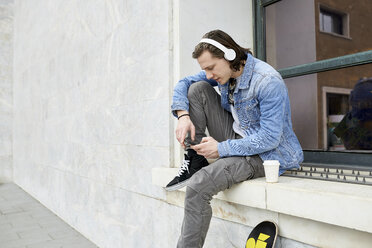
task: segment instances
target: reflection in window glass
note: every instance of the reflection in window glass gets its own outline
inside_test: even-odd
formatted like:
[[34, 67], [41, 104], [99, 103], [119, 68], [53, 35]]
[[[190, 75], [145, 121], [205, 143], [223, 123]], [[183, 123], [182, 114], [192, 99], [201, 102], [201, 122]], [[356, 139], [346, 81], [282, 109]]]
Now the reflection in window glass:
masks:
[[350, 106], [350, 110], [346, 113], [342, 119], [338, 124], [333, 130], [333, 135], [337, 136], [338, 138], [344, 146], [343, 148], [347, 150], [372, 150], [372, 77], [370, 78], [364, 78], [358, 81], [354, 87], [351, 93], [349, 98]]
[[[372, 1], [368, 0], [340, 0], [336, 1], [332, 0], [282, 0], [265, 8], [266, 48], [266, 57], [268, 63], [279, 69], [317, 61], [370, 50], [372, 42], [372, 25], [370, 25], [370, 16], [372, 12]], [[331, 33], [339, 35], [329, 35]]]
[[347, 113], [349, 108], [348, 97], [350, 95], [346, 94], [341, 94], [329, 93], [327, 94], [328, 110], [328, 114], [331, 115], [343, 115]]
[[293, 128], [300, 141], [303, 149], [315, 149], [345, 151], [372, 151], [372, 64], [368, 64], [359, 66], [346, 68], [298, 77], [285, 79], [286, 84], [288, 88], [291, 104]]

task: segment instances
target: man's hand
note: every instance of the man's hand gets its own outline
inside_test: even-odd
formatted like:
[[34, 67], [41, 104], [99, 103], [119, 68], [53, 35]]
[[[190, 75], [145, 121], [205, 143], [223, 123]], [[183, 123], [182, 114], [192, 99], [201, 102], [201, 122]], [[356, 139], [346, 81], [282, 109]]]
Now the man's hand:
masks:
[[[185, 139], [188, 132], [190, 132], [191, 138], [193, 140], [195, 140], [195, 127], [192, 122], [189, 116], [182, 116], [178, 121], [177, 127], [175, 133], [176, 131], [176, 138], [183, 148], [186, 148], [184, 142]], [[180, 116], [183, 114], [188, 113], [185, 111], [178, 111], [178, 116]]]
[[190, 147], [193, 149], [197, 152], [197, 154], [204, 156], [206, 158], [214, 159], [219, 157], [218, 148], [218, 143], [214, 138], [210, 137], [204, 137], [201, 142], [200, 144], [192, 146]]

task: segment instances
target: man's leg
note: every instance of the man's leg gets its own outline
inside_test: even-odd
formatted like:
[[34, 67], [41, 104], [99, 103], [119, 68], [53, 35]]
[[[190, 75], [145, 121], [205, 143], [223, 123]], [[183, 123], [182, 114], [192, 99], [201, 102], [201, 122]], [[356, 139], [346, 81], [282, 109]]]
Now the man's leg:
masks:
[[250, 179], [264, 176], [264, 172], [261, 159], [257, 155], [250, 157], [232, 157], [222, 158], [213, 163], [208, 166], [203, 168], [193, 175], [189, 182], [186, 192], [185, 203], [185, 214], [180, 237], [176, 248], [199, 248], [203, 246], [204, 242], [209, 226], [212, 215], [212, 210], [210, 204], [211, 198], [219, 192], [231, 187], [231, 185]]
[[208, 82], [200, 81], [202, 82], [197, 82], [191, 85], [188, 92], [189, 110], [190, 118], [195, 127], [196, 137], [194, 143], [189, 136], [186, 140], [192, 144], [199, 144], [202, 138], [206, 136], [205, 132], [207, 127], [210, 135], [219, 142], [229, 139], [235, 138], [235, 133], [232, 128], [234, 120], [230, 112], [226, 111], [221, 105], [221, 97]]
[[[221, 102], [220, 95], [215, 91], [211, 85], [206, 82], [202, 81], [201, 82], [197, 82], [191, 85], [188, 92], [190, 118], [195, 127], [196, 138], [193, 142], [189, 136], [185, 140], [185, 144], [199, 144], [202, 138], [206, 136], [205, 132], [207, 126], [210, 135], [218, 141], [222, 141], [231, 138], [235, 138], [235, 134], [232, 128], [233, 119], [230, 113], [221, 107]], [[190, 178], [199, 170], [203, 167], [208, 165], [208, 161], [202, 156], [197, 154], [194, 150], [187, 148], [187, 155], [185, 154], [185, 158], [177, 176], [170, 181], [165, 188], [167, 191], [173, 191], [185, 186]]]
[[[263, 168], [261, 159], [257, 156], [251, 157], [234, 157], [222, 158], [196, 172], [191, 178], [186, 191], [185, 204], [185, 214], [181, 233], [177, 247], [184, 248], [202, 247], [208, 230], [212, 212], [210, 205], [210, 201], [215, 194], [230, 187], [234, 184], [249, 179], [264, 176]], [[190, 86], [188, 94], [190, 110], [189, 108], [190, 117], [196, 129], [196, 143], [200, 143], [201, 139], [205, 136], [205, 131], [207, 127], [211, 136], [219, 142], [229, 139], [240, 138], [233, 130], [233, 118], [231, 114], [221, 107], [221, 99], [219, 94], [206, 82], [197, 82]]]

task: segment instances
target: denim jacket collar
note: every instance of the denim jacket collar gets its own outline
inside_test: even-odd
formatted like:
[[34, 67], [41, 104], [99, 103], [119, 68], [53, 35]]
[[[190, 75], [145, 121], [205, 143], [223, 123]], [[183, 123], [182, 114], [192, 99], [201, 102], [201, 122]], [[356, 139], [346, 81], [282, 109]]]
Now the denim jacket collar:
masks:
[[252, 55], [248, 53], [247, 54], [247, 60], [241, 76], [241, 79], [238, 85], [237, 86], [238, 89], [245, 89], [249, 87], [250, 85], [251, 80], [253, 72], [255, 62]]

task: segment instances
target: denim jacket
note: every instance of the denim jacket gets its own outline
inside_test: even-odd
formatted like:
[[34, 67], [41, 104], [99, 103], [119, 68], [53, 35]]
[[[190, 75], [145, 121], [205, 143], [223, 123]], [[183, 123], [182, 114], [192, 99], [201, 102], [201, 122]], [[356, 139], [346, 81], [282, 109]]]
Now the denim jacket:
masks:
[[[241, 128], [245, 132], [246, 136], [241, 139], [231, 139], [218, 143], [218, 152], [220, 157], [239, 156], [249, 156], [258, 154], [262, 160], [279, 160], [280, 164], [280, 175], [287, 169], [298, 168], [303, 159], [303, 153], [299, 142], [292, 128], [290, 104], [286, 85], [278, 72], [266, 63], [253, 57], [249, 54], [239, 83], [235, 88], [233, 96], [236, 109]], [[213, 86], [218, 86], [221, 94], [221, 104], [226, 110], [230, 112], [230, 107], [228, 101], [228, 83], [222, 85], [213, 80], [207, 80], [205, 70], [199, 73], [180, 80], [174, 89], [173, 102], [171, 107], [174, 115], [176, 110], [189, 110], [189, 103], [187, 97], [188, 89], [192, 83], [200, 81], [205, 81], [209, 83]]]

